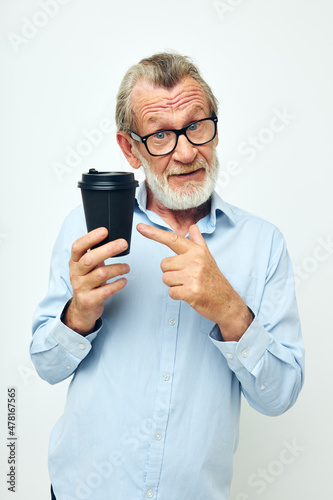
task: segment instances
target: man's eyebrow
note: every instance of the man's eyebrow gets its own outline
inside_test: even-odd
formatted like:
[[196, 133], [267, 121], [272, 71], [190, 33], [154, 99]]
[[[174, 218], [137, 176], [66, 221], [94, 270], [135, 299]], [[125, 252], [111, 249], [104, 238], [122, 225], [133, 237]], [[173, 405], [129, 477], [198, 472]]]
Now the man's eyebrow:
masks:
[[[164, 116], [159, 115], [159, 113], [156, 113], [156, 115], [153, 115], [147, 119], [147, 124], [156, 124], [165, 122], [168, 118]], [[200, 106], [195, 106], [190, 110], [189, 114], [193, 114], [194, 115], [198, 113], [203, 113], [204, 109]], [[188, 124], [201, 118], [197, 117], [194, 117], [194, 118], [188, 121]], [[170, 128], [168, 127], [162, 127], [165, 128]]]
[[157, 113], [156, 115], [152, 116], [149, 119], [148, 117], [147, 124], [155, 123], [159, 123], [157, 122], [163, 121], [164, 118], [163, 117], [159, 117]]

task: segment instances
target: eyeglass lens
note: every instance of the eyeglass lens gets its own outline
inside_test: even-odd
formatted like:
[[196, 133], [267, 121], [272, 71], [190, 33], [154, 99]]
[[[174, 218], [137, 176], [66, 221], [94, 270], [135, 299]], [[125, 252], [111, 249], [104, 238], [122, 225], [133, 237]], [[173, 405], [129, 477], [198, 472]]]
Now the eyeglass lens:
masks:
[[[167, 154], [173, 150], [177, 141], [177, 134], [172, 131], [161, 131], [147, 138], [147, 146], [151, 154], [160, 155]], [[215, 132], [215, 123], [210, 119], [192, 123], [185, 131], [186, 136], [191, 143], [198, 145], [211, 141], [213, 139]]]

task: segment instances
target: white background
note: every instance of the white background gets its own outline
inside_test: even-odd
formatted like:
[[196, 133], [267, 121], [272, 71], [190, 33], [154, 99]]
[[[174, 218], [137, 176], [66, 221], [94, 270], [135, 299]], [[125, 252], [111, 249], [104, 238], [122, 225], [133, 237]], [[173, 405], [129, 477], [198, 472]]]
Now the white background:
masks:
[[[332, 202], [332, 41], [332, 0], [224, 0], [172, 0], [164, 1], [52, 0], [53, 14], [46, 14], [41, 6], [47, 0], [0, 0], [0, 39], [2, 76], [0, 81], [1, 121], [0, 245], [1, 281], [0, 498], [46, 500], [49, 496], [47, 450], [50, 431], [62, 412], [68, 383], [50, 386], [35, 374], [28, 352], [31, 338], [31, 315], [47, 288], [50, 253], [63, 217], [81, 201], [76, 185], [82, 173], [92, 167], [104, 170], [128, 169], [114, 138], [114, 112], [115, 96], [123, 74], [130, 65], [158, 51], [172, 48], [195, 59], [220, 102], [219, 126], [220, 142], [218, 149], [223, 171], [217, 188], [224, 199], [275, 223], [284, 233], [297, 275], [297, 293], [307, 353], [306, 383], [295, 407], [281, 417], [271, 418], [256, 413], [243, 401], [240, 442], [236, 458], [231, 500], [308, 500], [329, 498], [332, 490], [332, 349], [332, 287], [333, 251]], [[17, 389], [17, 493], [7, 492], [7, 388], [13, 386]], [[85, 132], [95, 129], [106, 119], [109, 127], [98, 144], [84, 147]], [[277, 110], [288, 116], [279, 132], [266, 130]], [[258, 136], [260, 150], [245, 154], [245, 143]], [[66, 170], [66, 156], [73, 150], [80, 151], [75, 164]]]

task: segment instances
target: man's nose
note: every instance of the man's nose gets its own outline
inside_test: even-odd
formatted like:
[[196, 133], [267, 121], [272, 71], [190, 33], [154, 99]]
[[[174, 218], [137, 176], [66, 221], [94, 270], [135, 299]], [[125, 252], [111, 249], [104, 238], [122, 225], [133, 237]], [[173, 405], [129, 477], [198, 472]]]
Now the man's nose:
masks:
[[185, 135], [180, 135], [178, 138], [178, 142], [176, 147], [173, 153], [173, 160], [183, 163], [189, 163], [193, 162], [197, 155], [197, 150], [195, 146], [190, 143]]

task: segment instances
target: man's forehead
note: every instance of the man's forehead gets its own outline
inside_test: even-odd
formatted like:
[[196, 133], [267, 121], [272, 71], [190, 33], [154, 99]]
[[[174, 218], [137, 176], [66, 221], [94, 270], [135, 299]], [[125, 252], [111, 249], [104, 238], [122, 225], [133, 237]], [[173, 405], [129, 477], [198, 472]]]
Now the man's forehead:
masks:
[[171, 89], [163, 87], [155, 87], [146, 80], [140, 80], [134, 87], [132, 93], [132, 103], [135, 113], [141, 120], [146, 119], [153, 122], [156, 113], [160, 114], [166, 111], [181, 110], [188, 108], [207, 110], [207, 112], [209, 107], [208, 100], [201, 86], [191, 77], [186, 77]]

